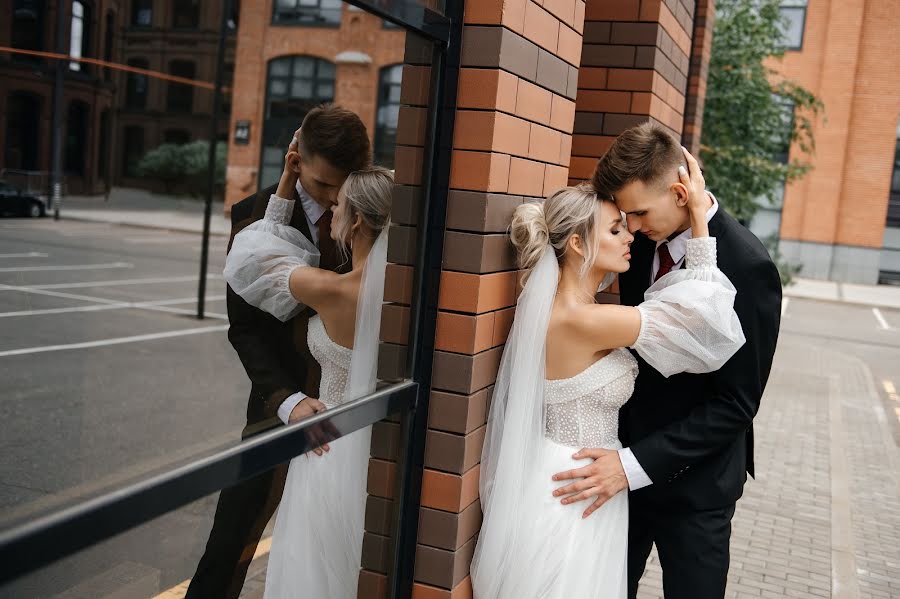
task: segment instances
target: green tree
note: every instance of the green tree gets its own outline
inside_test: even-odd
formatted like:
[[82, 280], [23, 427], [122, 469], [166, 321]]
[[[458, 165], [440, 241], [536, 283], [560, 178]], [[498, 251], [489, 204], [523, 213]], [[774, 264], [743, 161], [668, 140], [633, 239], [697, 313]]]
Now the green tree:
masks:
[[[700, 152], [708, 185], [731, 214], [747, 224], [758, 209], [760, 200], [776, 201], [782, 185], [803, 176], [811, 167], [808, 158], [814, 151], [813, 122], [824, 106], [814, 95], [795, 82], [786, 79], [769, 65], [783, 57], [783, 26], [778, 0], [717, 0]], [[791, 143], [797, 143], [802, 155], [786, 159]]]
[[[202, 197], [206, 190], [207, 182], [209, 141], [200, 140], [186, 144], [163, 144], [145, 154], [138, 165], [138, 174], [143, 177], [152, 177], [164, 182], [167, 193], [172, 193], [178, 184], [191, 196]], [[215, 160], [215, 185], [218, 189], [224, 186], [227, 157], [227, 145], [223, 142], [217, 142]]]

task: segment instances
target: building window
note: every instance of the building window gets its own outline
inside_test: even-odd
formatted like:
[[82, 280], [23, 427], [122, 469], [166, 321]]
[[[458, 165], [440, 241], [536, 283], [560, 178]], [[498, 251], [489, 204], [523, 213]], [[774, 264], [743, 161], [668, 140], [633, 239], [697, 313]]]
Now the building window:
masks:
[[144, 28], [151, 27], [153, 14], [153, 0], [134, 0], [131, 4], [132, 9], [131, 18], [131, 26]]
[[[89, 5], [78, 0], [72, 1], [72, 17], [70, 35], [70, 56], [77, 58], [89, 57], [90, 53], [90, 40], [91, 16]], [[70, 66], [71, 71], [86, 72], [89, 70], [88, 65], [75, 61], [71, 61]]]
[[134, 177], [138, 177], [137, 167], [144, 153], [144, 132], [143, 128], [134, 126], [125, 127], [124, 134], [123, 169], [125, 176]]
[[65, 172], [81, 176], [85, 175], [85, 162], [87, 142], [87, 136], [89, 108], [84, 102], [72, 101], [69, 106], [64, 149], [65, 149]]
[[807, 4], [805, 0], [789, 0], [781, 3], [780, 10], [782, 18], [783, 36], [784, 49], [788, 50], [799, 50], [802, 48], [806, 14], [807, 10]]
[[189, 143], [191, 140], [191, 135], [189, 131], [181, 129], [169, 129], [164, 132], [164, 143], [169, 144], [183, 145]]
[[309, 110], [321, 103], [333, 101], [335, 85], [335, 65], [328, 61], [306, 56], [289, 56], [271, 60], [268, 65], [267, 85], [260, 182], [261, 188], [277, 182], [283, 169], [284, 154], [290, 140]]
[[[190, 113], [193, 108], [193, 86], [187, 84], [175, 83], [168, 83], [167, 104], [167, 110], [171, 112]], [[169, 73], [172, 75], [189, 79], [193, 79], [195, 75], [195, 64], [190, 61], [177, 60], [170, 62]]]
[[3, 166], [13, 169], [30, 170], [39, 170], [38, 145], [41, 137], [40, 133], [41, 97], [27, 92], [11, 92], [7, 99], [5, 151], [5, 162]]
[[382, 68], [379, 75], [378, 102], [377, 108], [374, 153], [374, 159], [376, 163], [389, 168], [394, 168], [394, 156], [396, 141], [397, 124], [399, 115], [401, 86], [403, 71], [402, 64]]
[[173, 28], [186, 29], [196, 29], [199, 25], [199, 0], [173, 0], [172, 4], [173, 24]]
[[272, 23], [283, 25], [308, 25], [331, 26], [336, 27], [340, 25], [342, 5], [342, 0], [274, 0]]
[[[16, 0], [13, 5], [13, 16], [11, 24], [11, 46], [19, 49], [40, 51], [44, 49], [43, 30], [43, 23], [44, 3], [36, 0]], [[40, 62], [40, 58], [32, 56], [17, 54], [12, 54], [13, 59], [22, 62]]]
[[[126, 107], [134, 109], [145, 109], [147, 102], [149, 78], [145, 74], [129, 72], [127, 75], [126, 96]], [[149, 69], [149, 64], [147, 60], [139, 58], [128, 60], [128, 66], [145, 69]]]
[[889, 201], [887, 219], [887, 227], [900, 227], [900, 125], [898, 125], [893, 168], [889, 197]]

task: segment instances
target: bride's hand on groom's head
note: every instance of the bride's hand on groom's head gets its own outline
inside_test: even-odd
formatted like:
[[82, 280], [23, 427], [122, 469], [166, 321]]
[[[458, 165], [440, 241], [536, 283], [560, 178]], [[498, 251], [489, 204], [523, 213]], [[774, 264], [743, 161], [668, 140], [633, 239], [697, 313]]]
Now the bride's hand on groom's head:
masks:
[[594, 458], [593, 463], [583, 467], [555, 474], [552, 479], [558, 481], [582, 479], [553, 491], [554, 497], [562, 497], [561, 503], [566, 505], [596, 497], [595, 501], [583, 512], [582, 517], [586, 518], [617, 494], [628, 488], [628, 482], [617, 451], [605, 449], [583, 449], [573, 455], [573, 459]]
[[679, 181], [688, 189], [687, 209], [694, 211], [700, 211], [706, 213], [708, 201], [706, 197], [706, 186], [702, 171], [697, 161], [689, 151], [682, 146], [682, 150], [688, 167], [680, 166], [678, 170], [679, 174]]

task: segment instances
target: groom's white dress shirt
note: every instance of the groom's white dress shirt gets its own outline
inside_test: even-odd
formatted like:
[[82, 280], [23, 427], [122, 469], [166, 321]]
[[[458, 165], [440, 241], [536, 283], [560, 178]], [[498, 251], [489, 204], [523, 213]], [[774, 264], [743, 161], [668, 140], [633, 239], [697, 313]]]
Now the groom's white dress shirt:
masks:
[[[636, 458], [630, 448], [624, 448], [619, 451], [619, 456], [628, 481], [629, 489], [633, 491], [649, 486], [653, 483]], [[674, 262], [672, 270], [680, 269], [684, 262], [686, 254], [688, 240], [692, 238], [692, 228], [689, 228], [671, 240], [657, 241], [656, 250], [662, 245], [667, 243], [670, 254]], [[718, 203], [713, 194], [707, 191], [708, 195], [712, 201], [712, 205], [705, 215], [707, 223], [714, 217], [718, 209]], [[655, 280], [660, 267], [659, 251], [655, 252], [651, 271], [650, 282], [651, 286]]]
[[[317, 246], [319, 241], [317, 223], [324, 214], [326, 209], [313, 199], [302, 187], [298, 179], [296, 187], [308, 226], [311, 237], [311, 241]], [[278, 417], [286, 424], [288, 424], [290, 415], [294, 408], [308, 396], [302, 392], [298, 392], [286, 398], [279, 407], [277, 411]]]

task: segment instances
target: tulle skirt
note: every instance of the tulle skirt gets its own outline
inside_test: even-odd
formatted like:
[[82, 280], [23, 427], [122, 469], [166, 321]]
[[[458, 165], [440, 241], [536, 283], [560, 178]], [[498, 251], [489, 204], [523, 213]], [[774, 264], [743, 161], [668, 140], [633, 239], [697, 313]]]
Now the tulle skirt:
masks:
[[283, 494], [276, 518], [267, 571], [264, 598], [269, 599], [285, 599], [299, 597], [319, 597], [333, 599], [356, 599], [363, 538], [367, 472], [370, 452], [371, 427], [367, 427], [329, 443], [330, 451], [321, 457], [312, 453], [295, 458], [290, 464]]
[[473, 578], [474, 599], [625, 599], [627, 591], [628, 496], [624, 490], [584, 520], [581, 513], [592, 503], [588, 500], [564, 506], [551, 494], [555, 489], [573, 481], [557, 482], [552, 480], [553, 474], [590, 464], [592, 459], [575, 460], [571, 457], [578, 449], [558, 444], [546, 438], [542, 442], [541, 462], [523, 486], [525, 493], [536, 493], [542, 500], [526, 526], [520, 527], [522, 532], [516, 542], [504, 548], [514, 572], [502, 581], [494, 579], [489, 572]]

